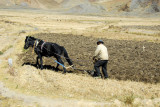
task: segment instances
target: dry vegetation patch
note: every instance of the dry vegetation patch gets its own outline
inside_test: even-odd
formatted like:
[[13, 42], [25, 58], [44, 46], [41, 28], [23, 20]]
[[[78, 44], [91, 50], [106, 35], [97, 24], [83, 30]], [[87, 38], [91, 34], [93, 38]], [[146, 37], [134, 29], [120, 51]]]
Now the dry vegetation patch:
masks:
[[12, 107], [10, 106], [14, 107], [18, 107], [16, 106], [21, 107], [24, 106], [22, 107], [27, 107], [29, 106], [25, 106], [22, 101], [17, 100], [5, 97], [3, 97], [0, 93], [0, 103], [1, 107]]
[[[123, 106], [126, 104], [130, 105], [134, 105], [137, 104], [138, 103], [134, 100], [139, 101], [138, 104], [143, 105], [143, 103], [139, 103], [145, 99], [153, 99], [151, 101], [152, 103], [156, 102], [160, 96], [159, 91], [160, 91], [158, 85], [149, 84], [145, 84], [140, 82], [122, 81], [113, 80], [111, 79], [105, 80], [99, 79], [95, 79], [91, 77], [84, 75], [67, 74], [65, 75], [49, 70], [38, 70], [32, 66], [26, 65], [21, 68], [18, 69], [18, 74], [19, 75], [14, 78], [14, 82], [19, 85], [17, 86], [19, 87], [15, 86], [15, 90], [21, 92], [33, 95], [40, 96], [44, 96], [48, 98], [57, 99], [75, 99], [81, 102], [82, 100], [82, 104], [86, 101], [93, 101], [100, 102], [103, 104], [110, 105], [114, 105], [121, 104], [119, 105]], [[148, 104], [147, 100], [143, 102]], [[102, 104], [98, 103], [96, 103], [100, 105]], [[157, 104], [159, 103], [154, 103]]]

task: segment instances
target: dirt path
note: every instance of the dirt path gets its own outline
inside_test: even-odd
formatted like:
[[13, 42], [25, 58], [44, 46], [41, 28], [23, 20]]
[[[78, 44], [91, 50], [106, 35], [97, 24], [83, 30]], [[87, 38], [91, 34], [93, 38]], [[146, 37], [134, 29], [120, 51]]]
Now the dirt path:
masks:
[[36, 105], [44, 107], [51, 107], [55, 106], [54, 107], [67, 105], [67, 106], [71, 107], [75, 107], [76, 105], [76, 107], [87, 106], [105, 106], [103, 105], [107, 106], [108, 104], [108, 106], [112, 104], [110, 103], [102, 103], [98, 102], [84, 101], [78, 100], [80, 101], [76, 100], [72, 100], [56, 99], [51, 99], [43, 97], [32, 96], [26, 95], [19, 93], [13, 91], [5, 87], [1, 81], [0, 83], [0, 94], [5, 97], [14, 99], [19, 100], [20, 100], [26, 104], [28, 106], [34, 106]]

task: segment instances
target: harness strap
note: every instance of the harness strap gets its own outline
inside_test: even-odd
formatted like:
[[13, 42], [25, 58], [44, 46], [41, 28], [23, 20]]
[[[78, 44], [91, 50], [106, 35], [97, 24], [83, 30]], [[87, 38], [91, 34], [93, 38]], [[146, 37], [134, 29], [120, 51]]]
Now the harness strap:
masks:
[[38, 39], [37, 41], [36, 39], [35, 46], [37, 47], [39, 43]]
[[43, 48], [43, 47], [46, 42], [43, 42], [42, 46], [41, 44], [41, 53]]
[[33, 45], [32, 54], [34, 53], [34, 48], [37, 47], [39, 42], [37, 41], [39, 40], [36, 40]]

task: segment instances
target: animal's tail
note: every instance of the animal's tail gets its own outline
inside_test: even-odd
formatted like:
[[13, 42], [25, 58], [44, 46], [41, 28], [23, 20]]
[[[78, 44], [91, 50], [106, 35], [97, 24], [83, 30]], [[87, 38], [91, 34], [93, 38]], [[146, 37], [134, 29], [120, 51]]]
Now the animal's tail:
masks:
[[69, 57], [67, 52], [65, 48], [63, 47], [64, 56], [67, 61], [69, 64], [69, 65], [73, 65], [72, 61]]

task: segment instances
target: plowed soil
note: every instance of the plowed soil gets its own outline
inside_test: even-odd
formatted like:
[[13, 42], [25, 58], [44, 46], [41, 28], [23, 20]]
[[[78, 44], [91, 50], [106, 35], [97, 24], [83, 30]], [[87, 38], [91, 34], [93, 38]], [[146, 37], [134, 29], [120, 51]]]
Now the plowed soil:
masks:
[[[108, 49], [109, 53], [109, 57], [108, 70], [109, 78], [121, 80], [130, 80], [151, 83], [159, 83], [160, 81], [160, 44], [156, 43], [144, 42], [131, 41], [117, 40], [110, 40], [105, 38], [101, 38], [104, 42]], [[87, 37], [80, 35], [59, 34], [47, 33], [42, 33], [35, 35], [31, 35], [37, 38], [41, 39], [47, 42], [53, 42], [65, 47], [76, 68], [83, 70], [93, 70], [93, 65], [92, 58], [94, 54], [94, 52], [96, 48], [96, 41], [99, 39], [92, 37]], [[32, 53], [32, 48], [30, 48], [27, 52], [20, 55], [20, 59], [22, 59], [23, 63], [34, 65], [36, 62], [36, 55]], [[54, 67], [56, 66], [56, 63], [52, 60], [48, 58], [43, 58], [44, 60], [44, 64], [49, 70], [49, 66]], [[80, 74], [84, 73], [79, 70], [74, 70], [76, 71], [72, 71], [72, 73]], [[65, 65], [67, 65], [67, 62], [65, 62]], [[142, 48], [145, 47], [144, 49]]]

